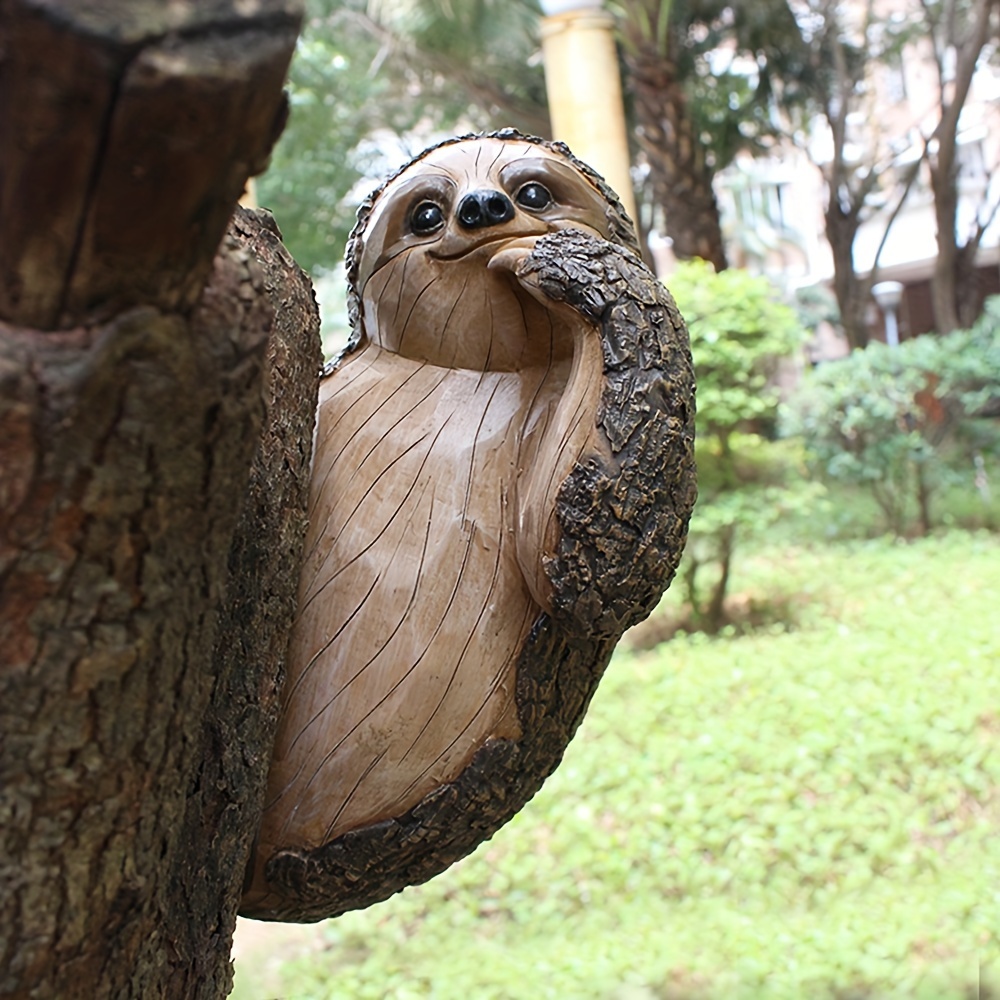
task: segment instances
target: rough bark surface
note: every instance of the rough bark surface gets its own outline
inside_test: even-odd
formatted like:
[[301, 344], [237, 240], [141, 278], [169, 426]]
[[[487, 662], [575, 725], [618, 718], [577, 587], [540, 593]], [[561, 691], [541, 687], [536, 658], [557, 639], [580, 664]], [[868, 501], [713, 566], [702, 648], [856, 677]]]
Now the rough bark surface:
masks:
[[51, 0], [0, 0], [0, 220], [0, 317], [40, 329], [70, 328], [80, 320], [106, 319], [135, 304], [188, 310], [200, 296], [222, 233], [248, 175], [260, 172], [285, 119], [282, 83], [298, 27], [289, 2], [253, 3], [255, 17], [240, 14], [241, 4], [219, 0], [209, 4], [132, 4], [122, 0], [76, 4]]
[[[4, 739], [0, 770], [0, 899], [0, 995], [15, 997], [217, 997], [229, 991], [229, 943], [273, 728], [273, 688], [293, 607], [318, 353], [307, 284], [274, 252], [265, 273], [235, 230], [220, 251], [211, 285], [190, 321], [143, 307], [106, 325], [51, 335], [2, 326], [0, 440], [5, 441], [0, 509], [0, 701]], [[302, 401], [297, 413], [283, 413], [258, 453], [248, 506], [229, 568], [227, 558], [264, 414], [263, 363], [272, 311], [267, 292], [279, 300], [300, 299], [299, 326], [271, 344], [273, 395], [293, 381]], [[271, 578], [250, 609], [246, 606], [250, 572]], [[220, 618], [230, 568], [242, 576]], [[222, 633], [253, 616], [252, 636]], [[211, 652], [218, 636], [221, 649], [214, 669]]]
[[626, 53], [637, 124], [637, 138], [649, 161], [654, 195], [664, 214], [667, 233], [671, 239], [673, 253], [680, 259], [703, 258], [722, 271], [727, 265], [718, 206], [712, 185], [712, 174], [705, 160], [704, 149], [695, 134], [687, 106], [687, 100], [671, 61], [650, 42], [639, 39]]
[[283, 247], [277, 230], [265, 215], [238, 209], [229, 233], [262, 269], [263, 293], [274, 314], [265, 361], [264, 423], [229, 553], [226, 589], [217, 624], [211, 699], [203, 720], [178, 841], [185, 847], [176, 853], [170, 873], [169, 912], [189, 916], [190, 932], [183, 943], [190, 949], [177, 964], [188, 977], [176, 996], [223, 996], [231, 989], [229, 954], [246, 862], [258, 820], [271, 751], [289, 632], [296, 609], [299, 570], [305, 526], [317, 392], [322, 360], [318, 313], [310, 282]]
[[434, 790], [404, 816], [351, 831], [315, 850], [279, 850], [267, 865], [267, 878], [288, 901], [263, 915], [268, 919], [314, 921], [380, 901], [408, 885], [426, 881], [481, 844], [527, 802], [560, 761], [623, 631], [648, 615], [673, 576], [683, 545], [695, 495], [693, 456], [693, 378], [685, 326], [668, 292], [629, 251], [574, 229], [543, 237], [517, 274], [533, 275], [549, 299], [565, 302], [598, 324], [603, 342], [604, 378], [599, 424], [609, 444], [610, 460], [595, 457], [576, 467], [559, 492], [557, 514], [562, 532], [558, 553], [546, 569], [554, 591], [553, 615], [540, 614], [517, 664], [516, 699], [521, 738], [488, 740], [457, 779]]
[[[957, 230], [959, 199], [958, 133], [960, 120], [984, 46], [996, 33], [996, 17], [1000, 9], [999, 0], [976, 0], [962, 18], [953, 16], [943, 23], [932, 22], [940, 38], [937, 53], [940, 94], [940, 118], [933, 134], [934, 143], [928, 156], [937, 230], [937, 250], [931, 282], [931, 294], [937, 331], [943, 333], [971, 325], [979, 311], [979, 303], [975, 259], [987, 227], [980, 221], [969, 233], [960, 235]], [[949, 79], [945, 69], [947, 51], [955, 62]]]
[[830, 199], [825, 211], [827, 238], [832, 250], [834, 265], [834, 288], [844, 333], [851, 347], [862, 350], [868, 343], [870, 335], [866, 318], [872, 282], [871, 277], [860, 276], [854, 266], [854, 243], [860, 224], [860, 206], [864, 200], [853, 199], [851, 206], [843, 207], [837, 199], [837, 182], [828, 183]]
[[[283, 3], [188, 5], [0, 1], [0, 735], [0, 996], [14, 998], [222, 997], [228, 992], [230, 936], [271, 736], [268, 701], [294, 597], [301, 505], [317, 372], [315, 311], [307, 283], [255, 218], [243, 215], [223, 239], [226, 223], [248, 172], [263, 164], [282, 117], [281, 82], [297, 33], [294, 9]], [[229, 576], [248, 567], [282, 574], [251, 612], [269, 623], [238, 668], [219, 631], [252, 613], [225, 603]], [[274, 477], [270, 502], [292, 505], [288, 512], [271, 509], [272, 552], [245, 555], [256, 528], [237, 526], [254, 457], [256, 499], [245, 516], [260, 520], [260, 479]], [[270, 394], [298, 394], [261, 439], [268, 358], [273, 367]], [[275, 311], [286, 310], [269, 345]]]

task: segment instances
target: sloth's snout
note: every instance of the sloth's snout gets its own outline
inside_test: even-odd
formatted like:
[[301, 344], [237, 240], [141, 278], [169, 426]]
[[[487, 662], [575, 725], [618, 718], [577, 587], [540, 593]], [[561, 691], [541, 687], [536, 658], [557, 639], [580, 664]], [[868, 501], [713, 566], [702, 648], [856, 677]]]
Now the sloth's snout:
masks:
[[459, 204], [457, 214], [459, 223], [463, 229], [478, 229], [500, 224], [514, 218], [514, 208], [509, 198], [500, 191], [486, 189], [472, 192], [466, 195]]

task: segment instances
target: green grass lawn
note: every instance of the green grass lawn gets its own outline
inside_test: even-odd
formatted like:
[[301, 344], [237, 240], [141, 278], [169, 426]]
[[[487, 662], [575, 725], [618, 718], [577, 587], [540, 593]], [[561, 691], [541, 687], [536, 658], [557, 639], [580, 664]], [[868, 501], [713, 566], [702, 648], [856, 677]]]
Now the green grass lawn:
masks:
[[619, 651], [560, 770], [518, 817], [471, 857], [437, 879], [376, 907], [304, 930], [298, 953], [264, 986], [259, 954], [237, 961], [236, 998], [434, 998], [438, 1000], [761, 998], [928, 998], [985, 997], [1000, 974], [1000, 537], [955, 532], [906, 544], [885, 540], [762, 550], [743, 558], [734, 590], [779, 592], [795, 604], [797, 624], [742, 636], [680, 637], [645, 651]]

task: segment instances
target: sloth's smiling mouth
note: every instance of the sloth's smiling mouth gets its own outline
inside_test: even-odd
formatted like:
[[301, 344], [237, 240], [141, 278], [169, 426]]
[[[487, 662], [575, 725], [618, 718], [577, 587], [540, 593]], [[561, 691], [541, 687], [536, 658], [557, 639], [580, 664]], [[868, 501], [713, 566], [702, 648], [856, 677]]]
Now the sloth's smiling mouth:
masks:
[[455, 261], [472, 255], [479, 251], [490, 248], [501, 248], [507, 244], [526, 246], [543, 236], [545, 232], [531, 233], [508, 234], [488, 236], [470, 245], [466, 245], [459, 249], [449, 253], [430, 250], [427, 255], [439, 261]]

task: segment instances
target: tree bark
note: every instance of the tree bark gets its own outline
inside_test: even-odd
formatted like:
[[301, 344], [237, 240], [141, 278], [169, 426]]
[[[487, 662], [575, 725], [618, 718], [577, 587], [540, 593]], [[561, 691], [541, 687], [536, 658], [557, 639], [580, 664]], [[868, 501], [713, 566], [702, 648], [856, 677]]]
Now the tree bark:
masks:
[[705, 160], [703, 147], [694, 134], [693, 125], [687, 109], [687, 99], [670, 58], [659, 51], [653, 42], [640, 36], [635, 38], [626, 53], [637, 126], [637, 138], [649, 161], [654, 195], [664, 213], [666, 230], [672, 241], [673, 252], [678, 259], [702, 258], [712, 263], [718, 272], [727, 266], [718, 205], [712, 185], [713, 174]]
[[280, 661], [293, 607], [318, 367], [317, 319], [308, 283], [257, 217], [242, 213], [221, 238], [248, 173], [261, 169], [283, 118], [282, 84], [300, 17], [294, 3], [266, 0], [245, 16], [246, 4], [216, 0], [201, 5], [0, 0], [0, 600], [0, 996], [16, 998], [222, 997], [232, 984], [228, 949], [270, 749]]
[[[961, 243], [957, 228], [959, 199], [958, 184], [958, 132], [960, 119], [982, 51], [990, 35], [995, 13], [1000, 7], [997, 0], [977, 0], [965, 19], [949, 21], [941, 26], [943, 34], [935, 38], [940, 90], [940, 117], [929, 147], [928, 161], [937, 229], [937, 253], [931, 281], [931, 294], [937, 332], [946, 333], [972, 323], [979, 308], [974, 267], [984, 228], [980, 227]], [[948, 48], [953, 50], [955, 65], [950, 79], [945, 71]], [[963, 38], [956, 37], [957, 31], [962, 29]]]
[[833, 284], [843, 330], [851, 349], [863, 349], [869, 343], [869, 331], [865, 314], [870, 294], [871, 281], [858, 274], [854, 266], [853, 247], [860, 224], [859, 211], [861, 204], [854, 202], [846, 209], [839, 203], [834, 181], [828, 181], [829, 201], [825, 211], [826, 233], [833, 254], [834, 272]]

